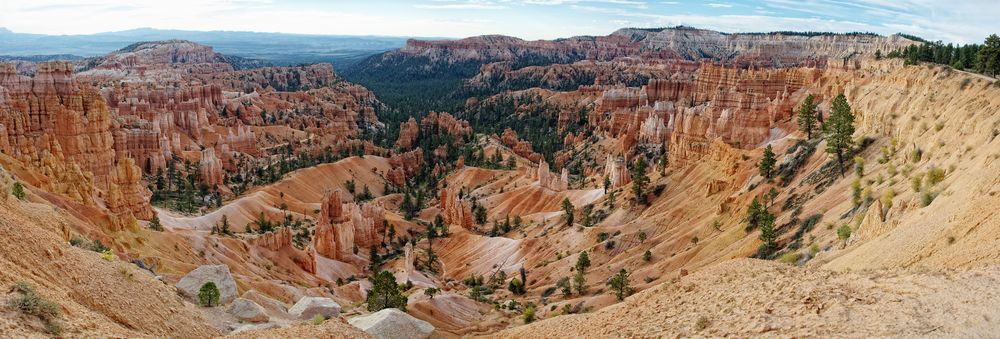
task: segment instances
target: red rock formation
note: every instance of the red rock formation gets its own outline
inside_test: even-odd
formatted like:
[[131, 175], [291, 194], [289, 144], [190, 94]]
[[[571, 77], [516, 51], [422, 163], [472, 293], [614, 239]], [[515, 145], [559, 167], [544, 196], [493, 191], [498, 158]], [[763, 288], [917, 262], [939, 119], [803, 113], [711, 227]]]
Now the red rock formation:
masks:
[[399, 136], [395, 145], [405, 150], [411, 149], [416, 141], [420, 131], [420, 128], [415, 119], [412, 116], [408, 121], [400, 124]]
[[117, 163], [114, 182], [109, 187], [107, 201], [107, 206], [110, 211], [120, 216], [131, 216], [139, 219], [148, 220], [152, 219], [155, 213], [149, 203], [150, 192], [142, 183], [142, 171], [135, 165], [135, 161], [131, 158], [125, 158]]
[[471, 207], [471, 203], [458, 199], [456, 194], [447, 189], [440, 189], [439, 206], [442, 218], [446, 224], [453, 225], [458, 225], [471, 230], [473, 226], [473, 217]]
[[401, 187], [405, 186], [406, 182], [406, 175], [405, 170], [401, 167], [394, 167], [389, 170], [386, 175], [386, 179], [396, 187]]
[[616, 157], [609, 154], [606, 159], [604, 170], [604, 177], [608, 178], [611, 184], [611, 186], [607, 189], [612, 189], [625, 186], [631, 181], [631, 176], [623, 161], [620, 157]]
[[526, 141], [520, 140], [518, 134], [510, 128], [504, 129], [504, 131], [500, 139], [503, 144], [511, 149], [514, 153], [531, 161], [536, 162], [542, 158], [541, 154], [534, 152], [530, 143]]
[[216, 156], [214, 148], [207, 148], [202, 151], [199, 166], [202, 181], [210, 187], [214, 187], [224, 185], [224, 171], [222, 161]]
[[273, 251], [277, 251], [284, 247], [288, 247], [292, 245], [292, 232], [290, 227], [281, 227], [280, 229], [264, 234], [258, 236], [249, 241], [252, 245], [268, 249]]
[[[93, 205], [97, 191], [116, 190], [112, 194], [117, 200], [111, 203], [121, 212], [133, 210], [140, 216], [148, 216], [148, 206], [141, 207], [134, 186], [137, 176], [117, 178], [116, 160], [110, 113], [99, 93], [91, 87], [77, 83], [72, 76], [73, 65], [63, 62], [39, 63], [36, 75], [32, 78], [17, 75], [12, 65], [0, 65], [0, 124], [4, 125], [1, 145], [4, 152], [16, 158], [39, 173], [55, 180], [39, 183], [43, 189], [59, 194], [63, 194], [84, 204]], [[129, 171], [121, 171], [123, 175], [130, 175]], [[126, 187], [111, 187], [123, 183]]]
[[344, 220], [343, 205], [341, 199], [341, 194], [339, 188], [331, 192], [326, 192], [321, 202], [321, 212], [319, 222], [329, 224], [340, 222]]
[[359, 205], [355, 203], [343, 204], [340, 200], [340, 192], [337, 190], [325, 195], [321, 203], [320, 217], [314, 233], [312, 244], [317, 253], [325, 257], [348, 262], [354, 260], [354, 249], [374, 246], [378, 244], [380, 240], [378, 230], [385, 222], [384, 209], [381, 205], [373, 203]]
[[564, 191], [568, 189], [568, 172], [566, 168], [563, 168], [561, 175], [557, 176], [549, 171], [549, 165], [542, 159], [537, 168], [526, 168], [527, 175], [530, 179], [537, 180], [540, 186], [555, 191]]
[[350, 223], [352, 224], [354, 237], [353, 242], [356, 246], [364, 248], [375, 246], [380, 240], [376, 227], [382, 227], [385, 220], [384, 214], [385, 212], [383, 206], [372, 203], [368, 203], [360, 205], [352, 203], [350, 205]]
[[418, 147], [415, 150], [399, 154], [395, 154], [389, 158], [389, 163], [393, 171], [401, 170], [407, 179], [418, 173], [423, 165], [423, 153], [422, 149]]

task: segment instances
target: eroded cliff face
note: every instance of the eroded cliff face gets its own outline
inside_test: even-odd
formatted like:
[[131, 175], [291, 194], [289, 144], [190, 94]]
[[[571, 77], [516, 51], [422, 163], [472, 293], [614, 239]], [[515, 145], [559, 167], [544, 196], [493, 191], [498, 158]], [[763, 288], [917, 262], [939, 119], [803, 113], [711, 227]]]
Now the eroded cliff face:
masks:
[[325, 194], [322, 203], [320, 217], [312, 239], [312, 246], [317, 254], [328, 258], [350, 263], [357, 263], [362, 260], [358, 255], [362, 249], [370, 248], [379, 244], [381, 239], [378, 231], [383, 228], [385, 221], [385, 209], [377, 203], [366, 203], [362, 204], [352, 203], [342, 203], [340, 199], [340, 190]]
[[744, 69], [704, 63], [690, 80], [671, 80], [655, 79], [641, 87], [613, 87], [604, 89], [594, 111], [590, 113], [589, 122], [608, 135], [622, 140], [622, 154], [631, 154], [635, 144], [666, 145], [672, 164], [682, 165], [695, 161], [708, 153], [708, 145], [717, 138], [734, 148], [751, 149], [770, 139], [790, 131], [783, 124], [791, 118], [795, 106], [804, 96], [803, 88], [816, 83], [822, 73], [821, 69], [808, 67], [752, 69]]
[[12, 65], [0, 65], [0, 123], [3, 127], [3, 151], [46, 178], [31, 183], [54, 193], [61, 194], [86, 205], [95, 205], [102, 200], [114, 214], [134, 216], [138, 218], [151, 217], [152, 212], [148, 204], [148, 192], [141, 183], [141, 174], [132, 160], [116, 157], [112, 117], [107, 105], [96, 88], [76, 82], [72, 74], [73, 65], [63, 62], [40, 63], [36, 75], [30, 78], [16, 74]]

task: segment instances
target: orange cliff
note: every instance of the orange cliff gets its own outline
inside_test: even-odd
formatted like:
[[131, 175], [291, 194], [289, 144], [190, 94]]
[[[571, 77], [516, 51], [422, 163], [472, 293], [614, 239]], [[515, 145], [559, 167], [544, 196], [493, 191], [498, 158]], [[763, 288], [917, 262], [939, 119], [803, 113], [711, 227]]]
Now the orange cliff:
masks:
[[64, 62], [39, 63], [36, 75], [32, 77], [19, 76], [12, 65], [0, 63], [0, 123], [3, 127], [2, 151], [17, 160], [45, 179], [34, 177], [29, 183], [51, 192], [65, 196], [80, 203], [93, 206], [101, 199], [112, 214], [147, 219], [153, 215], [149, 203], [149, 194], [141, 182], [141, 171], [131, 159], [117, 157], [111, 114], [99, 91], [74, 79], [72, 64]]

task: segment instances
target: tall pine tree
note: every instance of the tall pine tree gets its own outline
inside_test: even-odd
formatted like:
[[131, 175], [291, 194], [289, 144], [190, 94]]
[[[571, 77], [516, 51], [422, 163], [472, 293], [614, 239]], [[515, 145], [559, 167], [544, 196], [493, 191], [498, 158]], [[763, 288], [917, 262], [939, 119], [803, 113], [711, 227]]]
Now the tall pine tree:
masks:
[[758, 165], [760, 175], [770, 180], [771, 174], [776, 163], [775, 154], [771, 145], [767, 145], [764, 151], [763, 156]]
[[834, 99], [829, 120], [826, 124], [826, 137], [827, 144], [826, 151], [831, 154], [836, 156], [841, 173], [843, 176], [843, 159], [853, 146], [854, 122], [854, 116], [844, 94], [840, 94]]
[[799, 109], [797, 120], [799, 129], [806, 133], [808, 139], [812, 139], [812, 133], [816, 127], [817, 120], [816, 116], [817, 106], [814, 102], [814, 96], [810, 93], [805, 99]]

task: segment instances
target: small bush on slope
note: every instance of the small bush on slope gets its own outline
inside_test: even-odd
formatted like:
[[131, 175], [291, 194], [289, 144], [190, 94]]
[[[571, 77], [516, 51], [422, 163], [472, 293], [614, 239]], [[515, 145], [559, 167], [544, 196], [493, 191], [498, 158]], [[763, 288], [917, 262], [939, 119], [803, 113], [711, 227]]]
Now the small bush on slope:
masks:
[[10, 306], [18, 310], [24, 314], [36, 317], [42, 321], [47, 331], [51, 334], [57, 336], [61, 334], [62, 330], [61, 326], [58, 320], [60, 313], [58, 305], [39, 296], [31, 286], [24, 282], [19, 282], [14, 285], [13, 290], [21, 294], [19, 297], [15, 298], [10, 301]]

